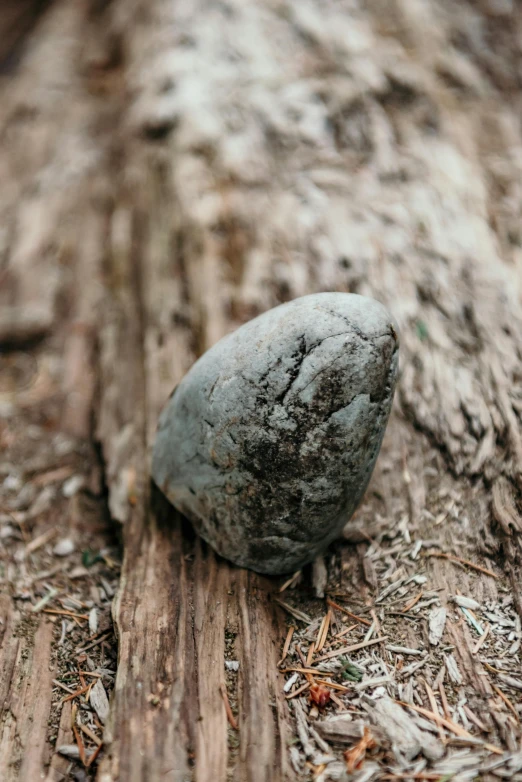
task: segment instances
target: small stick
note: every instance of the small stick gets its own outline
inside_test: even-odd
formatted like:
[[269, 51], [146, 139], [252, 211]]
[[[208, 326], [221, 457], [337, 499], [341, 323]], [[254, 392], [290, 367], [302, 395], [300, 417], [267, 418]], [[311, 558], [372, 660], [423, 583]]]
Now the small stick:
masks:
[[422, 590], [418, 595], [401, 609], [400, 613], [406, 613], [417, 604], [423, 595], [423, 594]]
[[101, 739], [92, 731], [85, 725], [79, 721], [78, 726], [93, 742], [99, 746], [103, 743]]
[[335, 689], [342, 692], [349, 692], [350, 688], [344, 686], [333, 682], [320, 679], [316, 679], [316, 682], [323, 685], [334, 688]]
[[87, 691], [91, 685], [88, 685], [84, 687], [77, 690], [77, 691], [73, 692], [69, 695], [62, 698], [61, 703], [62, 704], [72, 699], [81, 695]]
[[358, 622], [367, 626], [371, 626], [371, 622], [351, 612], [330, 599], [331, 598], [327, 598], [327, 603], [329, 606], [341, 611], [343, 613], [352, 619]]
[[282, 664], [286, 658], [290, 645], [293, 634], [296, 628], [293, 625], [289, 627], [287, 635], [285, 641], [283, 649], [281, 658], [277, 665]]
[[312, 641], [309, 648], [306, 659], [306, 667], [310, 666], [313, 656], [315, 648], [315, 645], [313, 641]]
[[512, 711], [517, 723], [521, 722], [520, 721], [518, 713], [513, 705], [509, 699], [496, 685], [492, 684], [492, 686], [495, 691], [504, 702], [508, 708]]
[[43, 613], [60, 615], [69, 616], [78, 619], [84, 620], [88, 620], [88, 615], [79, 614], [69, 611], [65, 610], [51, 609], [43, 609]]
[[311, 686], [311, 683], [307, 681], [300, 687], [296, 690], [290, 693], [285, 695], [285, 698], [289, 700], [299, 695], [306, 690]]
[[[420, 772], [418, 773], [401, 773], [387, 774], [380, 777], [382, 779], [394, 780], [397, 779], [409, 779], [432, 780], [438, 780], [447, 778], [439, 772]], [[453, 776], [453, 774], [447, 776]]]
[[86, 763], [85, 748], [81, 736], [76, 724], [72, 724], [72, 728], [78, 747], [79, 751], [80, 759], [85, 768]]
[[396, 701], [402, 706], [413, 710], [433, 721], [437, 724], [441, 725], [445, 727], [456, 735], [465, 738], [473, 738], [469, 732], [449, 719], [442, 718], [441, 716], [429, 710], [410, 703], [406, 703], [401, 701]]
[[482, 662], [483, 666], [488, 670], [494, 673], [499, 674], [503, 673], [504, 672], [499, 669], [494, 667], [485, 662]]
[[299, 575], [300, 571], [298, 571], [295, 573], [285, 582], [284, 583], [279, 590], [280, 594], [284, 592], [292, 583], [297, 577]]
[[227, 718], [230, 725], [234, 730], [238, 730], [238, 725], [236, 720], [232, 712], [228, 696], [225, 685], [221, 683], [220, 688], [221, 694], [223, 699]]
[[90, 757], [86, 765], [86, 767], [88, 767], [92, 765], [98, 756], [103, 746], [103, 742], [100, 742], [96, 749]]
[[359, 625], [355, 624], [344, 629], [340, 632], [336, 634], [335, 638], [340, 638], [344, 636], [353, 630]]
[[[413, 710], [432, 720], [432, 721], [445, 727], [456, 735], [465, 738], [474, 738], [469, 732], [449, 719], [445, 719], [434, 713], [426, 709], [405, 702], [397, 701], [402, 706]], [[502, 750], [489, 744], [483, 744], [488, 750], [497, 754], [504, 754]]]
[[318, 630], [315, 645], [318, 651], [323, 632], [324, 626], [326, 621], [327, 615], [325, 615], [322, 620]]
[[26, 553], [33, 553], [51, 540], [55, 536], [57, 532], [57, 528], [52, 528], [34, 538], [27, 544], [26, 549]]
[[46, 579], [68, 568], [68, 563], [61, 563], [56, 566], [52, 568], [39, 572], [34, 575], [29, 577], [28, 582], [31, 585], [41, 580]]
[[439, 683], [439, 691], [444, 712], [446, 718], [450, 720], [450, 711], [449, 706], [443, 684], [441, 680]]
[[76, 651], [77, 654], [80, 654], [102, 643], [106, 640], [108, 639], [111, 634], [112, 633], [108, 632], [107, 633], [97, 640], [86, 646], [85, 647], [77, 648]]
[[36, 486], [45, 486], [51, 483], [65, 479], [71, 475], [74, 471], [71, 466], [65, 466], [63, 467], [55, 468], [39, 474], [31, 480], [31, 483]]
[[70, 694], [74, 694], [74, 690], [71, 689], [56, 679], [53, 679], [52, 682], [55, 686], [57, 686], [65, 691]]
[[378, 618], [376, 614], [375, 609], [372, 609], [370, 612], [373, 622], [372, 624], [375, 626], [375, 632], [380, 634], [381, 630], [381, 626]]
[[338, 706], [339, 710], [346, 711], [348, 711], [346, 707], [340, 699], [336, 696], [334, 692], [331, 692], [330, 695], [332, 701]]
[[464, 711], [467, 716], [482, 732], [487, 733], [489, 732], [488, 729], [479, 719], [465, 703], [463, 706]]
[[293, 607], [287, 603], [277, 598], [273, 598], [275, 603], [279, 605], [285, 610], [292, 616], [296, 619], [305, 623], [310, 625], [311, 619], [308, 615], [301, 611]]
[[470, 568], [483, 573], [495, 579], [500, 578], [492, 571], [468, 560], [451, 554], [440, 552], [428, 552], [423, 556], [442, 558], [470, 567]]
[[490, 625], [488, 624], [487, 624], [483, 634], [481, 636], [478, 640], [474, 647], [472, 651], [472, 655], [478, 654], [477, 653], [483, 645], [489, 634], [490, 629]]
[[296, 650], [303, 666], [306, 667], [306, 660], [302, 652], [299, 644], [296, 644]]
[[[426, 680], [423, 680], [426, 691], [430, 704], [432, 711], [439, 716], [439, 712], [434, 693], [432, 689]], [[439, 723], [437, 726], [440, 738], [443, 743], [445, 739], [445, 735], [441, 725]]]
[[295, 672], [306, 674], [312, 674], [316, 675], [318, 674], [323, 676], [330, 677], [334, 675], [330, 672], [310, 667], [286, 667], [288, 668], [281, 669], [280, 673]]
[[51, 601], [58, 594], [58, 590], [52, 587], [51, 587], [47, 593], [47, 594], [42, 597], [31, 609], [32, 613], [37, 613], [41, 611], [47, 603]]
[[388, 636], [383, 636], [349, 646], [343, 647], [338, 650], [330, 652], [316, 659], [316, 663], [341, 655], [350, 653], [384, 641], [388, 639]]
[[333, 611], [329, 610], [326, 616], [321, 636], [317, 650], [319, 652], [322, 650], [326, 641], [328, 634], [332, 617], [332, 612]]

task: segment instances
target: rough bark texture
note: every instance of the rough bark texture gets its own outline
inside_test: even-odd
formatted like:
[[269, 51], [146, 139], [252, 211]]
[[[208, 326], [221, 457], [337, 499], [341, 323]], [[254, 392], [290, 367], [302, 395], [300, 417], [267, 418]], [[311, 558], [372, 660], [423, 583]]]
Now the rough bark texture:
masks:
[[[114, 614], [119, 644], [118, 671], [98, 777], [101, 782], [240, 778], [253, 782], [296, 778], [288, 763], [287, 744], [294, 732], [276, 667], [285, 631], [280, 610], [270, 595], [280, 584], [227, 566], [195, 539], [149, 486], [148, 461], [160, 407], [196, 357], [227, 332], [271, 306], [310, 292], [334, 290], [373, 295], [389, 308], [401, 327], [402, 370], [397, 400], [372, 486], [356, 520], [365, 535], [409, 521], [409, 530], [448, 551], [498, 566], [501, 580], [472, 576], [443, 559], [429, 559], [429, 575], [444, 599], [458, 590], [484, 600], [510, 589], [521, 614], [522, 326], [520, 314], [522, 138], [519, 121], [522, 75], [522, 14], [517, 3], [483, 0], [201, 1], [142, 0], [74, 3], [56, 0], [27, 22], [20, 4], [20, 35], [7, 22], [1, 88], [0, 303], [16, 329], [1, 328], [3, 443], [30, 473], [36, 462], [57, 468], [64, 461], [50, 437], [33, 455], [28, 425], [52, 423], [101, 448], [110, 515], [123, 526], [124, 563]], [[42, 614], [33, 615], [34, 632], [19, 633], [27, 617], [21, 596], [12, 590], [2, 598], [2, 705], [0, 777], [7, 780], [35, 779], [48, 768], [52, 751], [42, 735], [51, 706], [52, 637]], [[469, 699], [479, 714], [487, 713], [489, 691], [465, 624], [450, 627]], [[345, 545], [339, 552], [348, 583], [363, 596], [371, 594], [372, 572], [357, 580], [358, 551]], [[227, 726], [222, 693], [225, 685], [240, 731]], [[224, 657], [241, 662], [235, 686], [225, 676]], [[68, 772], [54, 759], [49, 780]], [[66, 528], [71, 518], [56, 510], [56, 526]], [[3, 585], [18, 565], [7, 559]], [[32, 383], [19, 386], [27, 370]]]

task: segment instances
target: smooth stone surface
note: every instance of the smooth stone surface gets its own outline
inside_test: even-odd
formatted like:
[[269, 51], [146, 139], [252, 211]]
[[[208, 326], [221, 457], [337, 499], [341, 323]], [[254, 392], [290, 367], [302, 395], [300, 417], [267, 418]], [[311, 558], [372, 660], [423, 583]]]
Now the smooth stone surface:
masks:
[[192, 521], [198, 533], [220, 554], [237, 564], [263, 573], [278, 574], [297, 570], [320, 554], [340, 533], [361, 500], [374, 468], [390, 411], [398, 367], [398, 340], [396, 323], [386, 309], [373, 299], [345, 293], [323, 293], [303, 297], [268, 311], [219, 341], [196, 362], [168, 401], [160, 417], [152, 464], [152, 477], [171, 503]]

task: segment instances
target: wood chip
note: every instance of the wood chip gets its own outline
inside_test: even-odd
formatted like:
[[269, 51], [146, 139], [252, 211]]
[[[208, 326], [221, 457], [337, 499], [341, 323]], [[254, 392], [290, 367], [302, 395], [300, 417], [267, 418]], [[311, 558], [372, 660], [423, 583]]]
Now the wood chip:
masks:
[[[354, 721], [349, 714], [335, 716], [315, 723], [315, 728], [320, 735], [328, 742], [344, 745], [350, 745], [355, 743], [363, 737], [365, 727], [368, 727], [366, 722], [360, 721]], [[378, 730], [376, 735], [382, 740], [384, 739], [384, 732]]]
[[472, 598], [467, 597], [459, 595], [456, 595], [451, 598], [459, 607], [461, 607], [473, 610], [478, 610], [482, 607], [477, 601]]
[[66, 757], [73, 759], [79, 759], [80, 755], [80, 751], [78, 745], [74, 744], [68, 744], [66, 745], [60, 745], [56, 751], [60, 754]]
[[324, 556], [320, 555], [314, 561], [312, 567], [312, 580], [315, 596], [318, 598], [324, 598], [325, 590], [327, 586], [328, 578], [328, 574], [324, 558]]
[[289, 678], [283, 687], [283, 692], [288, 693], [291, 689], [299, 677], [299, 674], [296, 672]]
[[354, 688], [358, 691], [360, 691], [371, 688], [376, 688], [382, 686], [391, 682], [393, 678], [389, 675], [385, 675], [387, 676], [374, 677], [363, 681], [354, 685]]
[[109, 714], [109, 701], [101, 679], [98, 679], [91, 690], [89, 700], [96, 712], [101, 722], [105, 723]]
[[378, 725], [388, 738], [394, 752], [398, 752], [410, 761], [421, 753], [430, 760], [439, 760], [444, 754], [444, 746], [429, 734], [419, 728], [410, 715], [401, 708], [399, 704], [387, 697], [378, 699], [374, 704], [366, 706], [372, 724]]
[[438, 645], [443, 635], [445, 629], [447, 614], [446, 609], [442, 606], [437, 606], [431, 609], [428, 620], [429, 636], [429, 641], [431, 645], [436, 646]]
[[522, 691], [522, 681], [506, 674], [500, 673], [497, 678], [506, 685], [512, 688], [517, 690]]
[[89, 624], [89, 631], [91, 636], [96, 635], [98, 628], [98, 615], [96, 607], [93, 607], [90, 611], [88, 616]]
[[462, 684], [462, 675], [461, 675], [455, 658], [452, 653], [444, 656], [445, 663], [448, 673], [450, 680], [456, 684]]

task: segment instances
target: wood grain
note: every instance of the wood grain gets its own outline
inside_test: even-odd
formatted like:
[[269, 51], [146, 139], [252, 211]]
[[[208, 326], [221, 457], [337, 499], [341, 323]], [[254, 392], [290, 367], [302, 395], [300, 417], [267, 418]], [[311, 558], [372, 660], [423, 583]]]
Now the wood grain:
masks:
[[0, 740], [0, 777], [6, 781], [37, 778], [47, 759], [47, 722], [49, 717], [52, 685], [52, 670], [50, 666], [53, 626], [49, 621], [26, 623], [24, 632], [15, 633], [18, 617], [8, 598], [4, 598], [2, 607], [5, 630], [0, 656], [1, 688], [0, 694], [4, 718]]

